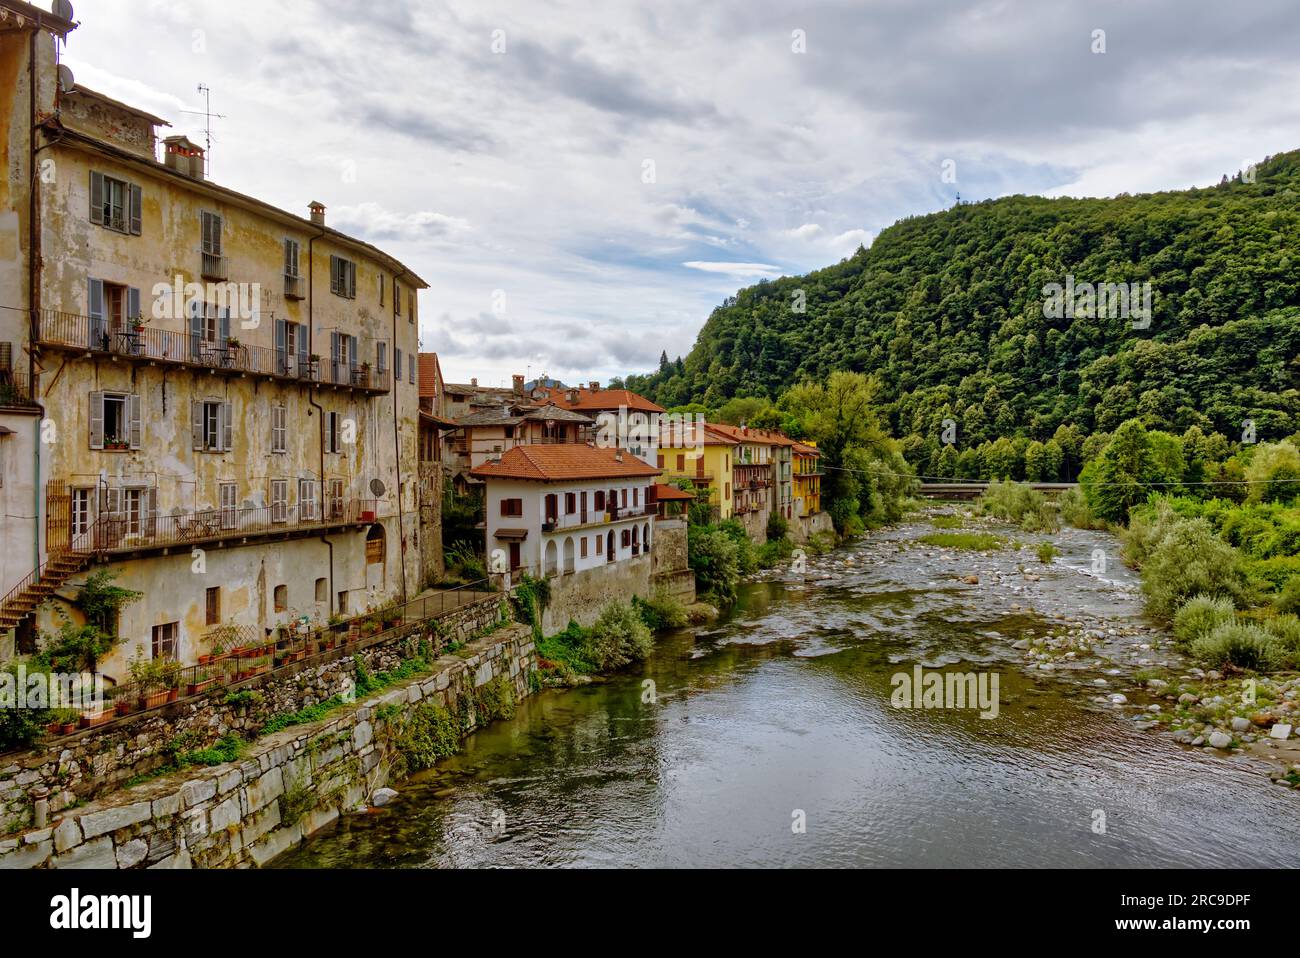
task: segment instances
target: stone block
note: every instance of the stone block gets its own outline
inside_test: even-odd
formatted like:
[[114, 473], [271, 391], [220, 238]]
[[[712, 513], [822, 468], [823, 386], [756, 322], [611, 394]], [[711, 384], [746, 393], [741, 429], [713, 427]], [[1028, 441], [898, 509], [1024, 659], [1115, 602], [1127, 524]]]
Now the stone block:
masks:
[[80, 844], [83, 838], [78, 822], [73, 817], [69, 816], [62, 819], [55, 827], [53, 831], [53, 837], [55, 849], [60, 854]]
[[232, 797], [217, 805], [212, 809], [209, 815], [209, 827], [211, 832], [218, 832], [238, 823], [241, 819], [240, 805], [237, 797]]
[[118, 848], [116, 853], [117, 867], [121, 869], [127, 869], [132, 868], [144, 860], [148, 852], [148, 843], [138, 838], [130, 841]]
[[216, 797], [217, 793], [216, 779], [201, 779], [187, 782], [182, 786], [180, 793], [186, 807], [192, 807], [202, 802]]
[[248, 813], [257, 811], [284, 793], [283, 773], [281, 768], [275, 767], [246, 786], [245, 791]]
[[52, 861], [52, 867], [62, 869], [116, 869], [117, 863], [111, 838], [106, 835], [85, 843], [69, 852], [55, 857]]
[[128, 805], [106, 808], [98, 811], [88, 812], [80, 816], [80, 824], [85, 838], [90, 839], [146, 820], [152, 817], [152, 803], [147, 800]]
[[33, 845], [27, 845], [0, 858], [0, 870], [34, 868], [48, 861], [53, 851], [53, 841], [47, 841]]

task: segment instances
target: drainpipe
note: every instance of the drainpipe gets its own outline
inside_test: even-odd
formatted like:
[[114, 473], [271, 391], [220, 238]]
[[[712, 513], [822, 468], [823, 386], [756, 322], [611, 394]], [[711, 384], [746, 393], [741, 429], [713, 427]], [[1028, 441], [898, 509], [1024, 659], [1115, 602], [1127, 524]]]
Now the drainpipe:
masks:
[[[37, 399], [35, 393], [36, 365], [35, 348], [37, 319], [40, 307], [39, 287], [40, 231], [38, 226], [39, 206], [39, 178], [36, 162], [38, 150], [36, 143], [37, 105], [37, 43], [39, 30], [33, 30], [29, 42], [29, 249], [29, 296], [28, 387], [33, 393], [33, 401]], [[40, 570], [41, 500], [40, 493], [40, 436], [41, 420], [37, 418], [34, 447], [35, 475], [34, 490], [33, 569]]]
[[[315, 241], [325, 235], [324, 229], [309, 239], [308, 276], [308, 316], [307, 331], [309, 356], [314, 352], [314, 256], [313, 249]], [[309, 404], [316, 409], [319, 415], [318, 425], [319, 477], [321, 483], [319, 500], [323, 508], [325, 500], [325, 489], [324, 485], [325, 473], [324, 465], [325, 415], [323, 408], [315, 399], [311, 386], [306, 386]], [[330, 587], [327, 603], [329, 610], [333, 613], [335, 599], [334, 580], [333, 544], [323, 535], [321, 539], [329, 548], [329, 571]]]
[[[402, 371], [394, 367], [393, 402], [395, 464], [397, 480], [397, 502], [399, 517], [399, 556], [401, 571], [401, 586], [403, 603], [407, 602], [406, 571], [406, 559], [404, 517], [402, 503], [402, 476], [400, 455], [398, 386], [402, 379]], [[398, 315], [394, 309], [392, 320], [393, 339], [392, 344], [394, 358], [396, 353], [397, 330]], [[408, 271], [404, 268], [401, 273], [394, 277], [395, 282], [401, 277], [407, 275]], [[417, 337], [417, 350], [414, 357], [418, 367], [418, 334]]]

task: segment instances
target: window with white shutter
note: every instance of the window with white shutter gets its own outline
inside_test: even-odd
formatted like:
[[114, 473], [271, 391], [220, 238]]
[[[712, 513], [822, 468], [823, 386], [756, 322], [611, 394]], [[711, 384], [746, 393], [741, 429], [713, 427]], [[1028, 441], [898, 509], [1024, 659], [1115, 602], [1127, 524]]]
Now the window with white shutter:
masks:
[[299, 520], [315, 521], [316, 517], [316, 485], [314, 480], [299, 480]]
[[331, 255], [331, 292], [344, 298], [355, 299], [356, 295], [356, 263], [336, 255]]
[[141, 235], [142, 192], [140, 187], [96, 171], [90, 171], [90, 222], [115, 231], [137, 235]]
[[287, 407], [283, 405], [272, 406], [272, 453], [282, 454], [287, 452]]
[[285, 522], [287, 518], [287, 511], [288, 495], [287, 488], [288, 484], [287, 480], [271, 480], [271, 522]]

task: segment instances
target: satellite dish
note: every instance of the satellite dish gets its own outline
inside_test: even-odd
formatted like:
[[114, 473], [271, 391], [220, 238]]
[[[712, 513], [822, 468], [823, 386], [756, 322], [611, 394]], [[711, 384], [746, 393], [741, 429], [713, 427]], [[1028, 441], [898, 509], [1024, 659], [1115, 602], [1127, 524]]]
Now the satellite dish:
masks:
[[72, 92], [76, 89], [75, 84], [75, 79], [72, 70], [66, 65], [60, 64], [57, 71], [60, 93], [67, 94]]
[[53, 15], [67, 21], [72, 21], [74, 14], [73, 6], [69, 0], [54, 0], [51, 11]]
[[370, 482], [370, 489], [373, 495], [377, 497], [381, 497], [385, 495], [386, 489], [384, 482], [378, 478], [373, 478]]

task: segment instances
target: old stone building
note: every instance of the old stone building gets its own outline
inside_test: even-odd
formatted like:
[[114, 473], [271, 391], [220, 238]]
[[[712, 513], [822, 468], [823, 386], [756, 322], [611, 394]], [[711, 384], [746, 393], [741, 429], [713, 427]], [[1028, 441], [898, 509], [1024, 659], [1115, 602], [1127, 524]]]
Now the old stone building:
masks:
[[276, 624], [305, 617], [318, 622], [417, 592], [420, 584], [418, 487], [417, 292], [427, 285], [393, 256], [327, 226], [325, 207], [315, 202], [305, 218], [207, 180], [203, 151], [179, 135], [156, 142], [162, 119], [77, 85], [57, 56], [73, 25], [18, 0], [0, 0], [0, 127], [9, 160], [0, 183], [0, 349], [14, 401], [0, 412], [5, 504], [0, 525], [0, 625], [25, 649], [58, 627], [87, 571], [104, 566], [144, 598], [122, 610], [117, 626], [121, 641], [100, 668], [119, 681], [134, 654], [194, 662], [216, 624], [233, 624], [259, 637]]

